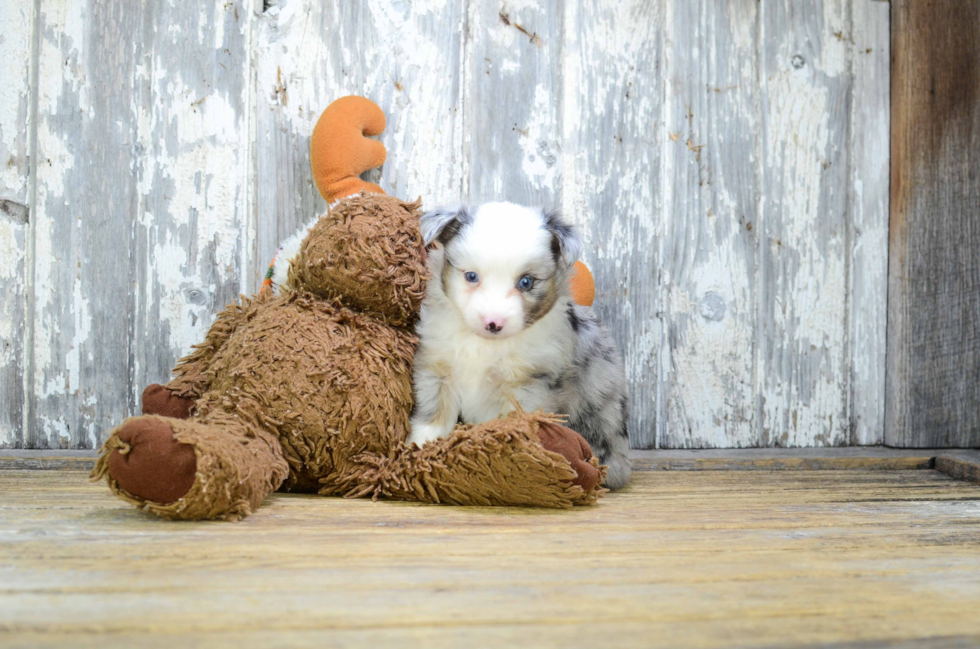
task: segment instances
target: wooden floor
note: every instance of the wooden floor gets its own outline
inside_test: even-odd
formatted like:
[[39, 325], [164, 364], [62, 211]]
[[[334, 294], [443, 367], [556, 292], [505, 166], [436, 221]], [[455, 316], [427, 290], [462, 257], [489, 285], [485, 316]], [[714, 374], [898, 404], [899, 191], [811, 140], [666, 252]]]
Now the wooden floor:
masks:
[[980, 487], [933, 470], [639, 471], [628, 489], [605, 497], [597, 507], [565, 511], [464, 508], [276, 495], [254, 516], [240, 523], [171, 523], [148, 516], [111, 497], [103, 484], [90, 485], [83, 470], [0, 470], [0, 646], [130, 646], [179, 647], [303, 646], [550, 647], [911, 646], [954, 647], [980, 645]]

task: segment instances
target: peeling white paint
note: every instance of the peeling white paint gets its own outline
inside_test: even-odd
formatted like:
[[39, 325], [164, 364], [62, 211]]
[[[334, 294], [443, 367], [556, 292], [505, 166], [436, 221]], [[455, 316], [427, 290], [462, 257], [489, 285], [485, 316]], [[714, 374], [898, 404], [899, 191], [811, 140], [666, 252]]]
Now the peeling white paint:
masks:
[[519, 141], [523, 151], [522, 168], [528, 179], [540, 188], [547, 188], [557, 193], [557, 183], [561, 167], [559, 163], [560, 148], [554, 140], [557, 131], [556, 114], [552, 105], [551, 94], [545, 86], [539, 84], [534, 91], [533, 101], [527, 122], [520, 136]]
[[30, 44], [33, 27], [31, 5], [27, 3], [5, 2], [0, 4], [0, 25], [4, 26], [3, 33], [0, 37], [0, 79], [5, 80], [0, 85], [0, 199], [14, 200], [23, 205], [27, 204], [28, 170], [27, 166], [29, 122], [28, 97], [28, 80], [31, 48]]
[[839, 156], [846, 144], [847, 123], [845, 114], [832, 113], [847, 80], [814, 74], [814, 70], [841, 71], [838, 30], [833, 25], [844, 23], [842, 16], [832, 21], [825, 14], [818, 44], [805, 54], [799, 54], [791, 24], [772, 40], [778, 56], [771, 64], [766, 89], [766, 142], [764, 158], [768, 210], [764, 212], [763, 231], [769, 239], [762, 242], [764, 304], [762, 313], [774, 337], [757, 350], [763, 436], [768, 442], [788, 446], [811, 445], [838, 445], [847, 443], [849, 422], [847, 408], [849, 378], [845, 372], [847, 305], [846, 262], [843, 248], [845, 235], [842, 194], [834, 181], [846, 168], [845, 158]]
[[66, 390], [70, 393], [77, 393], [82, 386], [80, 380], [82, 363], [90, 364], [92, 360], [91, 353], [86, 358], [82, 359], [82, 345], [87, 342], [92, 331], [92, 318], [89, 301], [83, 293], [81, 278], [77, 276], [73, 284], [73, 309], [74, 313], [73, 334], [72, 340], [68, 351], [65, 365], [67, 372]]
[[40, 431], [49, 439], [56, 439], [60, 442], [54, 447], [59, 448], [66, 448], [70, 445], [71, 439], [71, 434], [67, 420], [64, 416], [60, 417], [51, 417], [43, 414], [38, 417]]
[[20, 280], [20, 268], [24, 258], [23, 226], [19, 225], [0, 217], [0, 278], [4, 283]]
[[[22, 337], [23, 319], [24, 265], [26, 248], [25, 243], [25, 226], [0, 218], [0, 299], [0, 359], [0, 379], [6, 374], [16, 377], [22, 367], [22, 340], [14, 340], [15, 336]], [[6, 435], [12, 435], [13, 431], [7, 431], [7, 420], [0, 412], [0, 445]], [[11, 402], [15, 400], [14, 395], [7, 395], [6, 401]]]

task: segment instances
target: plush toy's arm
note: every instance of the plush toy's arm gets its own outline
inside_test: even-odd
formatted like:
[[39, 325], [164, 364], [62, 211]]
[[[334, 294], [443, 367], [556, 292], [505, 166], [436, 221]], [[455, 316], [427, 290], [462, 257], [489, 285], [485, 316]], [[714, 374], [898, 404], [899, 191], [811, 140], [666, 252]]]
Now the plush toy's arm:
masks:
[[169, 392], [176, 396], [197, 399], [207, 390], [213, 377], [210, 368], [211, 361], [224, 343], [235, 331], [238, 327], [247, 322], [255, 315], [257, 303], [273, 298], [268, 292], [251, 299], [242, 297], [241, 304], [228, 304], [212, 324], [203, 342], [193, 346], [193, 352], [179, 360], [173, 372], [175, 377], [165, 386]]
[[382, 497], [400, 500], [461, 505], [532, 506], [554, 508], [566, 508], [593, 503], [605, 491], [600, 485], [605, 476], [605, 467], [601, 467], [580, 435], [559, 424], [554, 416], [516, 411], [505, 417], [473, 427], [461, 426], [449, 437], [429, 442], [422, 447], [400, 444], [388, 456], [366, 453], [355, 457], [343, 473], [321, 481], [325, 484], [320, 494]]

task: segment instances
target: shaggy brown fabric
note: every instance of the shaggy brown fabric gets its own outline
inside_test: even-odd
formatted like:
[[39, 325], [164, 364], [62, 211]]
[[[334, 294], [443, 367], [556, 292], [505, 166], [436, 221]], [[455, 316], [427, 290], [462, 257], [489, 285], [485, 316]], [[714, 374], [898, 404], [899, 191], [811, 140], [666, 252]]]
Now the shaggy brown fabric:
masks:
[[229, 308], [240, 310], [240, 321], [247, 323], [232, 334], [213, 357], [203, 374], [209, 377], [209, 388], [196, 403], [196, 420], [209, 423], [215, 414], [232, 413], [243, 422], [277, 435], [291, 471], [288, 490], [316, 491], [320, 477], [346, 469], [351, 455], [366, 451], [382, 452], [407, 435], [412, 402], [411, 375], [416, 338], [407, 332], [387, 326], [383, 322], [307, 294], [289, 293], [278, 297]]
[[[111, 489], [123, 499], [165, 517], [188, 519], [237, 519], [253, 511], [267, 494], [278, 488], [332, 494], [381, 496], [443, 503], [561, 507], [592, 503], [604, 490], [582, 479], [588, 466], [602, 476], [596, 459], [587, 457], [571, 431], [545, 437], [558, 454], [543, 447], [538, 438], [541, 425], [561, 421], [551, 415], [518, 413], [477, 427], [461, 427], [449, 438], [419, 448], [405, 445], [412, 406], [412, 364], [417, 340], [407, 327], [414, 322], [424, 290], [425, 274], [417, 216], [420, 207], [383, 196], [361, 195], [341, 202], [309, 232], [288, 283], [294, 288], [276, 297], [268, 292], [228, 307], [217, 317], [204, 342], [178, 364], [174, 379], [164, 387], [175, 397], [195, 399], [191, 418], [184, 420], [150, 416], [132, 419], [110, 435], [92, 477], [106, 476]], [[155, 491], [144, 482], [158, 480], [179, 484], [187, 466], [164, 465], [135, 477], [118, 458], [126, 453], [125, 431], [160, 437], [163, 424], [174, 432], [162, 454], [173, 457], [175, 443], [193, 448], [197, 468], [192, 486], [173, 503], [160, 501], [177, 491]]]
[[[132, 418], [112, 432], [92, 473], [92, 479], [97, 480], [106, 475], [110, 489], [123, 500], [165, 518], [190, 520], [211, 519], [238, 520], [248, 515], [261, 504], [262, 500], [281, 485], [288, 473], [288, 468], [282, 457], [279, 445], [275, 437], [263, 431], [257, 431], [243, 425], [233, 416], [225, 415], [210, 424], [151, 416]], [[193, 449], [196, 467], [193, 483], [183, 496], [172, 502], [154, 501], [131, 492], [117, 479], [113, 457], [120, 452], [134, 452], [122, 438], [127, 430], [153, 430], [161, 424], [172, 429], [172, 437], [178, 447], [185, 446]]]
[[543, 447], [537, 438], [542, 424], [558, 424], [562, 419], [550, 414], [517, 412], [477, 426], [460, 425], [449, 437], [427, 443], [421, 448], [400, 443], [389, 456], [363, 455], [356, 458], [362, 467], [346, 476], [332, 476], [322, 481], [325, 485], [319, 493], [352, 497], [368, 496], [412, 501], [466, 505], [532, 506], [562, 508], [593, 503], [605, 490], [596, 486], [605, 476], [605, 470], [591, 454], [586, 463], [599, 478], [588, 488], [573, 484], [578, 477], [566, 458]]
[[189, 417], [194, 405], [194, 399], [176, 395], [173, 391], [164, 386], [157, 384], [152, 384], [144, 390], [142, 397], [142, 414], [147, 415], [152, 414], [180, 419], [185, 419]]
[[362, 194], [359, 199], [342, 201], [314, 225], [301, 247], [298, 257], [290, 267], [288, 282], [292, 288], [302, 287], [325, 299], [338, 299], [348, 307], [369, 315], [380, 316], [393, 326], [404, 327], [414, 323], [423, 298], [427, 269], [420, 253], [424, 246], [418, 223], [421, 201], [407, 203], [385, 195]]

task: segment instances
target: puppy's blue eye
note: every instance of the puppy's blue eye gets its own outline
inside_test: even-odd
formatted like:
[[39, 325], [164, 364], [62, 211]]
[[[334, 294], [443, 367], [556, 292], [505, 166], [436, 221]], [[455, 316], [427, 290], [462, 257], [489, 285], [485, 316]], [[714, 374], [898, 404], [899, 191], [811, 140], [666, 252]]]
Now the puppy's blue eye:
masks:
[[531, 289], [534, 282], [533, 278], [529, 275], [523, 275], [519, 280], [517, 285], [519, 289], [526, 291]]
[[476, 272], [465, 272], [464, 276], [467, 282], [472, 283], [476, 283], [479, 278]]

